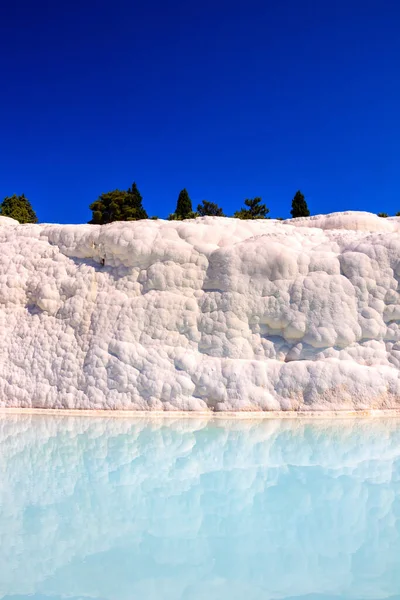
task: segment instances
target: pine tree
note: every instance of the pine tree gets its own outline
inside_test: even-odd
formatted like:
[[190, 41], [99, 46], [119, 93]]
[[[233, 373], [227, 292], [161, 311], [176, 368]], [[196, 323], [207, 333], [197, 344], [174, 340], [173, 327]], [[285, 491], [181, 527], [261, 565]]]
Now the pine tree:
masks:
[[10, 217], [22, 223], [37, 223], [38, 221], [36, 214], [29, 201], [24, 194], [18, 196], [15, 194], [12, 196], [6, 197], [0, 207], [0, 215]]
[[203, 200], [202, 203], [197, 206], [197, 212], [198, 212], [200, 216], [219, 216], [221, 217], [225, 216], [223, 212], [223, 209], [219, 207], [216, 203], [210, 202], [206, 200]]
[[98, 199], [89, 206], [92, 211], [92, 217], [91, 224], [104, 224], [116, 221], [128, 221], [146, 219], [148, 218], [147, 214], [142, 205], [142, 197], [135, 183], [133, 183], [131, 188], [126, 191], [117, 189], [100, 195]]
[[191, 200], [187, 191], [185, 187], [179, 194], [176, 207], [175, 214], [177, 219], [185, 219], [193, 217], [192, 205]]
[[142, 197], [139, 191], [135, 182], [130, 186], [132, 187], [128, 189], [126, 197], [124, 202], [123, 211], [124, 220], [130, 221], [135, 220], [147, 219], [148, 217], [147, 213], [142, 205]]
[[292, 205], [291, 214], [293, 218], [300, 217], [306, 217], [310, 216], [310, 212], [308, 208], [307, 203], [303, 194], [298, 190], [295, 195], [292, 201]]
[[235, 212], [233, 216], [240, 219], [261, 219], [266, 217], [269, 211], [265, 204], [261, 204], [262, 197], [256, 197], [252, 199], [246, 199], [244, 203], [247, 208], [243, 207], [240, 211]]
[[113, 222], [123, 220], [122, 215], [122, 208], [126, 196], [126, 192], [118, 189], [101, 194], [98, 199], [89, 206], [89, 209], [92, 210], [92, 217], [91, 224], [105, 224]]
[[389, 215], [387, 214], [389, 213], [381, 212], [376, 215], [379, 217], [384, 218], [388, 218]]

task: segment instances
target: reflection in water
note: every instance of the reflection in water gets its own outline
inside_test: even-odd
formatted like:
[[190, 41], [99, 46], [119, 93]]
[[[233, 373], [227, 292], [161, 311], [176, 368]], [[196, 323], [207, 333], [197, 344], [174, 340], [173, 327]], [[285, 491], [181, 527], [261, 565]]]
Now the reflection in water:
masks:
[[288, 421], [209, 421], [201, 419], [157, 420], [18, 415], [0, 416], [0, 598], [20, 600], [29, 594], [32, 600], [88, 599], [97, 600], [259, 600], [295, 598], [299, 600], [379, 599], [400, 598], [400, 420]]

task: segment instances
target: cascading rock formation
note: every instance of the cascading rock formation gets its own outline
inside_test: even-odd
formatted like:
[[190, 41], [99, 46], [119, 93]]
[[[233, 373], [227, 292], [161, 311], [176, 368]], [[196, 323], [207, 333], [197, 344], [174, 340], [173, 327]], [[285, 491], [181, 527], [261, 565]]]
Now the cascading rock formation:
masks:
[[330, 410], [400, 409], [400, 218], [383, 218], [364, 212], [348, 212], [282, 221], [268, 220], [246, 221], [212, 216], [185, 221], [146, 220], [105, 225], [20, 225], [12, 219], [0, 216], [0, 406], [7, 407], [213, 411]]

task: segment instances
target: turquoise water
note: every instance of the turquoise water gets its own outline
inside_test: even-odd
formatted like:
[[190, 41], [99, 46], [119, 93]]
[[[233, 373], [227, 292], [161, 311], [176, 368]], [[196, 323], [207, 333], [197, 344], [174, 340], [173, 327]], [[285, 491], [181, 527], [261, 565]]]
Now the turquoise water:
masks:
[[132, 420], [128, 419], [14, 415], [0, 418], [0, 598], [13, 599], [54, 600], [62, 598], [102, 600], [262, 600], [277, 599], [318, 600], [400, 598], [400, 420], [286, 421], [218, 421], [211, 424], [201, 419]]

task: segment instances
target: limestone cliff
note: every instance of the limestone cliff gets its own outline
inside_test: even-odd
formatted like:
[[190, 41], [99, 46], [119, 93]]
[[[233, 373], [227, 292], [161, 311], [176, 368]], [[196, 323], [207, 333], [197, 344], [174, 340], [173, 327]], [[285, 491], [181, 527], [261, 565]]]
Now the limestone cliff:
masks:
[[400, 218], [383, 219], [368, 213], [350, 212], [283, 221], [266, 220], [252, 221], [212, 217], [181, 222], [145, 221], [104, 225], [20, 225], [10, 219], [0, 217], [0, 406], [166, 410], [264, 410], [400, 408], [400, 294]]

